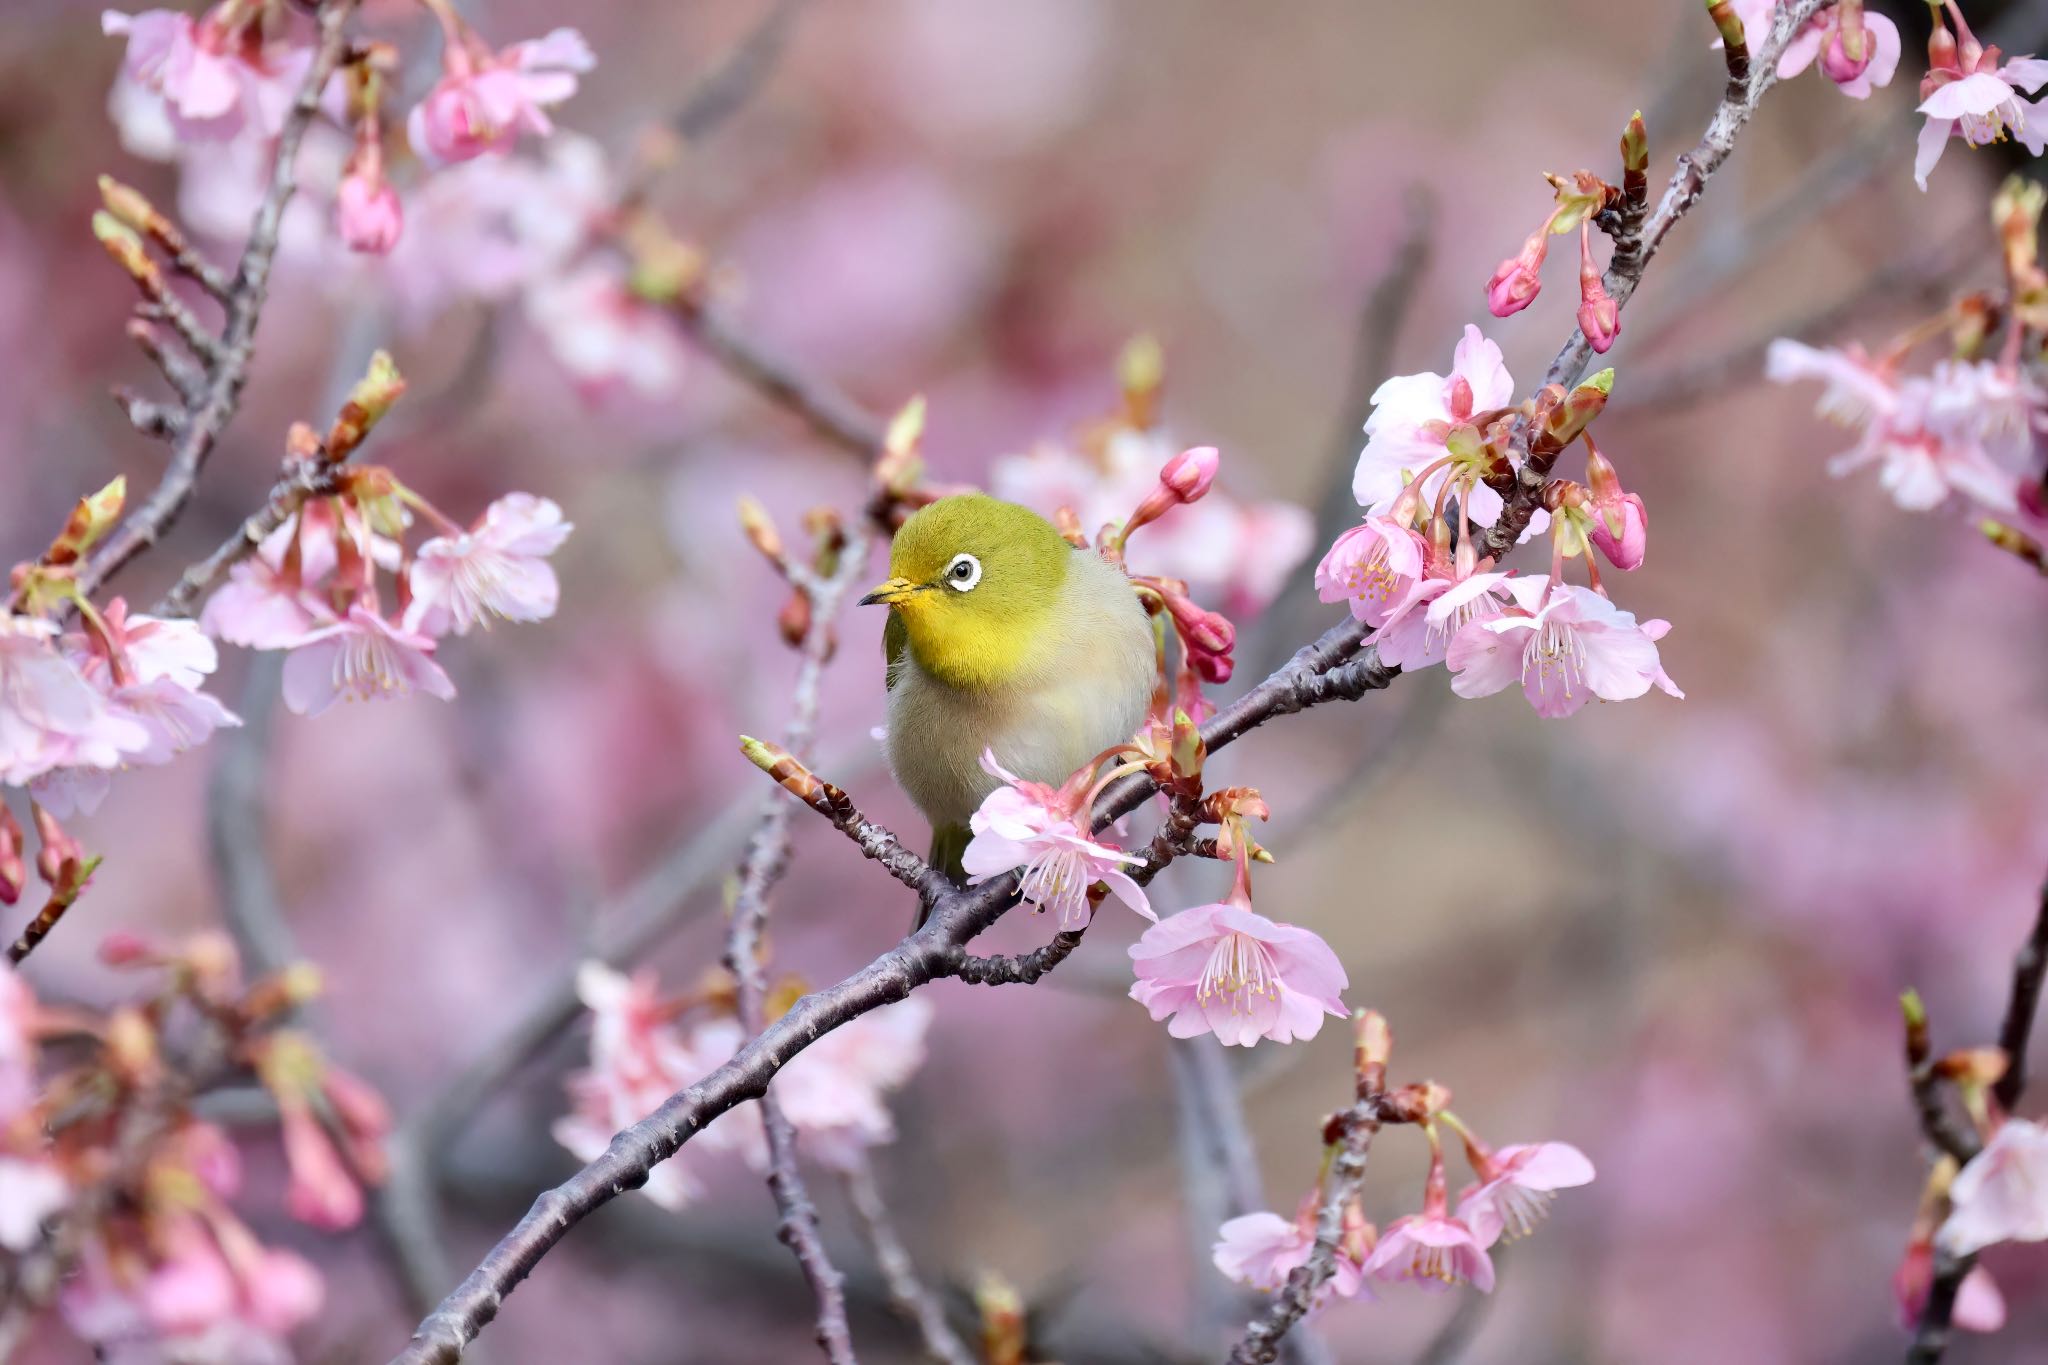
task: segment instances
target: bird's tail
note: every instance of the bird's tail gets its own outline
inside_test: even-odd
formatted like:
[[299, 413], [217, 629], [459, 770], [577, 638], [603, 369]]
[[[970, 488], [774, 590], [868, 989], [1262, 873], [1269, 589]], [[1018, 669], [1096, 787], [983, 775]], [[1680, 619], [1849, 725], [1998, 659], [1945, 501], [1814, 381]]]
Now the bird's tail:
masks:
[[[958, 824], [934, 826], [928, 861], [930, 866], [940, 871], [957, 883], [965, 881], [963, 861], [964, 852], [971, 838], [969, 826]], [[921, 905], [912, 927], [912, 933], [922, 927], [929, 913], [927, 906]]]

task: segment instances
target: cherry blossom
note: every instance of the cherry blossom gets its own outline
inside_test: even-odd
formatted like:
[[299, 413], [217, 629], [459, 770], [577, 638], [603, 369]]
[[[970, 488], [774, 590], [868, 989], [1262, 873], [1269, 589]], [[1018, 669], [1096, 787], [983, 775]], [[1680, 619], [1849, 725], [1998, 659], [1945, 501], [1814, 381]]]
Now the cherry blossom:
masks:
[[352, 251], [377, 255], [388, 254], [399, 241], [403, 226], [403, 209], [398, 193], [382, 174], [380, 166], [352, 165], [340, 182], [336, 192], [336, 226], [343, 243]]
[[1899, 381], [1856, 349], [1818, 349], [1780, 338], [1767, 351], [1766, 376], [1778, 383], [1817, 378], [1825, 384], [1817, 410], [1826, 418], [1860, 430], [1858, 443], [1829, 461], [1829, 472], [1839, 477], [1874, 463], [1879, 466], [1880, 484], [1904, 510], [1930, 510], [1958, 491], [1998, 511], [2011, 511], [2017, 504], [2018, 479], [1991, 451], [2011, 461], [2030, 446], [2041, 419], [2039, 396], [2032, 388], [1986, 364], [1939, 366], [1934, 377], [1911, 376]]
[[1492, 1239], [1482, 1237], [1461, 1217], [1449, 1215], [1444, 1160], [1437, 1129], [1433, 1122], [1426, 1127], [1432, 1156], [1426, 1179], [1422, 1212], [1394, 1219], [1382, 1233], [1378, 1245], [1362, 1265], [1365, 1275], [1384, 1280], [1410, 1282], [1434, 1290], [1468, 1282], [1481, 1292], [1490, 1292], [1495, 1282], [1494, 1268], [1486, 1249]]
[[1490, 1153], [1468, 1137], [1468, 1153], [1481, 1180], [1460, 1193], [1457, 1214], [1487, 1248], [1504, 1237], [1511, 1241], [1528, 1235], [1547, 1214], [1557, 1190], [1589, 1184], [1595, 1177], [1592, 1164], [1578, 1148], [1562, 1142], [1512, 1145]]
[[[1374, 409], [1365, 426], [1368, 439], [1354, 474], [1353, 493], [1358, 503], [1374, 513], [1386, 513], [1404, 488], [1404, 474], [1420, 476], [1424, 469], [1445, 459], [1450, 430], [1478, 415], [1514, 403], [1514, 385], [1498, 346], [1469, 323], [1455, 350], [1450, 374], [1425, 373], [1388, 378], [1371, 396]], [[1468, 515], [1476, 525], [1491, 526], [1503, 510], [1500, 496], [1482, 483], [1472, 487]], [[1418, 491], [1424, 499], [1432, 499], [1451, 472], [1446, 466], [1425, 478]]]
[[1422, 576], [1426, 544], [1419, 534], [1385, 517], [1375, 515], [1341, 534], [1318, 566], [1314, 580], [1320, 600], [1327, 603], [1348, 602], [1354, 617], [1374, 627], [1383, 627], [1391, 611], [1412, 593]]
[[288, 653], [283, 669], [282, 692], [286, 706], [296, 714], [317, 716], [339, 701], [401, 699], [418, 691], [443, 700], [453, 699], [457, 689], [433, 657], [434, 640], [395, 625], [360, 603], [352, 607], [345, 619], [319, 628], [302, 638]]
[[565, 26], [539, 39], [516, 43], [497, 54], [489, 53], [469, 32], [451, 29], [444, 48], [444, 76], [408, 117], [408, 135], [415, 152], [433, 164], [463, 162], [485, 154], [510, 152], [522, 133], [545, 137], [554, 130], [545, 110], [568, 99], [576, 92], [578, 76], [594, 68], [595, 60], [579, 31]]
[[1947, 6], [1958, 32], [1951, 34], [1941, 10], [1936, 9], [1929, 45], [1930, 69], [1919, 85], [1922, 100], [1917, 110], [1927, 118], [1919, 137], [1914, 168], [1915, 183], [1925, 191], [1929, 174], [1955, 136], [1973, 147], [1991, 144], [2013, 135], [2036, 157], [2048, 146], [2048, 130], [2032, 119], [2039, 107], [2022, 93], [2048, 84], [2048, 61], [2025, 55], [2002, 62], [1998, 47], [1977, 43], [1954, 4]]
[[1253, 1046], [1261, 1037], [1284, 1043], [1316, 1036], [1325, 1016], [1345, 1017], [1341, 994], [1349, 981], [1335, 953], [1313, 931], [1272, 921], [1250, 909], [1248, 901], [1233, 900], [1186, 909], [1151, 927], [1129, 950], [1138, 978], [1129, 993], [1158, 1020], [1170, 1018], [1168, 1033], [1183, 1038], [1213, 1032], [1224, 1045]]
[[998, 764], [992, 752], [984, 752], [980, 766], [1005, 784], [992, 791], [970, 818], [971, 837], [961, 863], [973, 884], [1022, 868], [1020, 897], [1043, 911], [1055, 912], [1062, 929], [1085, 928], [1093, 914], [1088, 889], [1101, 882], [1122, 902], [1149, 920], [1157, 919], [1143, 890], [1123, 869], [1145, 861], [1100, 840], [1089, 832], [1093, 799], [1103, 782], [1095, 777], [1096, 763], [1086, 766], [1059, 789], [1021, 779]]
[[1612, 464], [1592, 443], [1588, 435], [1588, 486], [1593, 501], [1588, 538], [1616, 568], [1629, 572], [1641, 567], [1646, 554], [1647, 534], [1647, 512], [1641, 497], [1624, 489]]
[[1511, 573], [1479, 569], [1462, 547], [1449, 573], [1429, 573], [1390, 612], [1374, 638], [1380, 660], [1408, 672], [1444, 662], [1449, 645], [1468, 625], [1497, 617], [1512, 598], [1507, 586]]
[[1655, 642], [1668, 630], [1668, 623], [1654, 621], [1643, 624], [1596, 592], [1581, 586], [1518, 581], [1512, 585], [1520, 608], [1465, 627], [1446, 652], [1456, 694], [1470, 698], [1488, 696], [1518, 682], [1538, 714], [1552, 719], [1573, 714], [1593, 697], [1614, 701], [1640, 697], [1654, 685], [1674, 696], [1684, 696], [1663, 672]]
[[103, 33], [128, 39], [122, 75], [134, 88], [158, 97], [176, 137], [183, 141], [224, 141], [237, 137], [245, 128], [261, 139], [276, 136], [313, 56], [309, 46], [265, 42], [260, 23], [230, 18], [241, 6], [223, 4], [197, 19], [173, 10], [151, 10], [132, 15], [108, 9], [102, 16]]
[[651, 398], [673, 391], [683, 372], [683, 350], [674, 326], [659, 310], [632, 295], [615, 269], [594, 260], [564, 274], [534, 282], [524, 298], [525, 315], [549, 345], [556, 359], [585, 392], [595, 398], [621, 385]]
[[554, 614], [560, 587], [546, 557], [559, 548], [573, 528], [553, 501], [524, 493], [512, 493], [493, 501], [469, 532], [433, 537], [420, 546], [409, 574], [411, 601], [404, 619], [407, 631], [437, 637], [451, 630], [461, 635], [493, 616], [514, 621], [537, 621]]
[[1488, 308], [1494, 316], [1504, 318], [1520, 311], [1534, 301], [1541, 289], [1540, 270], [1547, 256], [1550, 227], [1548, 222], [1527, 238], [1515, 257], [1504, 258], [1487, 283]]
[[[1237, 1217], [1222, 1224], [1212, 1251], [1213, 1263], [1222, 1274], [1233, 1281], [1270, 1294], [1283, 1287], [1292, 1271], [1307, 1263], [1316, 1240], [1316, 1205], [1313, 1198], [1305, 1201], [1294, 1219], [1263, 1211]], [[1363, 1251], [1348, 1238], [1339, 1244], [1333, 1263], [1333, 1273], [1318, 1290], [1317, 1307], [1334, 1297], [1371, 1299], [1372, 1295], [1365, 1285], [1361, 1257]]]
[[0, 1154], [0, 1246], [17, 1253], [28, 1251], [41, 1241], [43, 1223], [70, 1203], [71, 1193], [69, 1182], [52, 1162]]
[[1949, 1190], [1952, 1210], [1937, 1234], [1938, 1244], [1953, 1254], [1967, 1255], [1999, 1242], [2048, 1240], [2048, 1128], [2026, 1119], [2006, 1119], [1981, 1150], [1957, 1174]]
[[[801, 1136], [806, 1155], [836, 1169], [850, 1169], [867, 1148], [894, 1140], [895, 1126], [884, 1097], [905, 1085], [922, 1065], [933, 1011], [929, 1001], [920, 995], [865, 1014], [821, 1036], [793, 1060], [777, 1078], [774, 1092], [785, 1115]], [[756, 1168], [766, 1169], [764, 1151]]]
[[55, 624], [35, 618], [0, 615], [0, 783], [23, 785], [62, 765], [116, 768], [126, 756], [150, 746], [151, 736], [141, 723], [109, 706], [104, 696], [55, 648]]
[[[1873, 89], [1888, 85], [1896, 72], [1902, 53], [1902, 38], [1892, 19], [1868, 9], [1858, 0], [1846, 0], [1828, 8], [1805, 25], [1790, 40], [1780, 58], [1776, 72], [1781, 80], [1793, 78], [1819, 59], [1823, 73], [1847, 95], [1856, 99], [1867, 99]], [[1852, 10], [1861, 28], [1860, 55], [1852, 55], [1848, 47], [1852, 41], [1848, 26]]]

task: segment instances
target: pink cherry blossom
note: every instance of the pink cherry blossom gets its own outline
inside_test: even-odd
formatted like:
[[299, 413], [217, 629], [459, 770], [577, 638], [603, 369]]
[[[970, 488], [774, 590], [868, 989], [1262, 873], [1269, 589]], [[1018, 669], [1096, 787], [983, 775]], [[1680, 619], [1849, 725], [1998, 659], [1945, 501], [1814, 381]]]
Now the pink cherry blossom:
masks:
[[1419, 533], [1377, 514], [1341, 534], [1316, 569], [1315, 584], [1320, 600], [1329, 603], [1348, 601], [1354, 617], [1376, 628], [1384, 625], [1390, 612], [1411, 592], [1422, 577], [1426, 545]]
[[1635, 618], [1591, 589], [1569, 584], [1547, 588], [1546, 583], [1513, 584], [1522, 609], [1467, 626], [1452, 642], [1446, 656], [1456, 694], [1470, 698], [1488, 696], [1518, 682], [1538, 714], [1552, 719], [1573, 714], [1594, 696], [1615, 702], [1641, 696], [1654, 685], [1677, 697], [1683, 695], [1663, 672], [1655, 642], [1669, 626], [1659, 621], [1638, 625]]
[[260, 138], [274, 137], [281, 129], [290, 104], [313, 56], [309, 46], [264, 42], [258, 24], [230, 28], [226, 13], [233, 7], [222, 5], [198, 19], [172, 10], [150, 10], [134, 16], [110, 9], [102, 14], [103, 33], [128, 39], [123, 74], [128, 83], [159, 98], [177, 137], [184, 141], [226, 141], [247, 129]]
[[[1237, 614], [1253, 614], [1269, 603], [1311, 548], [1312, 521], [1304, 508], [1285, 501], [1248, 502], [1213, 484], [1198, 501], [1173, 505], [1130, 541], [1125, 560], [1134, 573], [1180, 579], [1198, 599]], [[991, 492], [1050, 516], [1063, 506], [1072, 509], [1089, 535], [1124, 518], [1156, 488], [1167, 464], [1189, 456], [1163, 431], [1121, 429], [1093, 456], [1048, 443], [1025, 454], [999, 457], [991, 467]]]
[[[796, 1056], [777, 1078], [773, 1094], [801, 1138], [806, 1156], [839, 1170], [850, 1169], [868, 1147], [893, 1141], [896, 1129], [884, 1097], [906, 1084], [922, 1065], [933, 1011], [927, 998], [916, 996], [859, 1016], [820, 1037]], [[764, 1151], [755, 1165], [765, 1170]]]
[[[1279, 1290], [1294, 1270], [1307, 1263], [1316, 1240], [1314, 1199], [1309, 1199], [1294, 1219], [1263, 1211], [1234, 1218], [1221, 1225], [1211, 1255], [1218, 1271], [1233, 1281], [1267, 1293]], [[1333, 1273], [1318, 1290], [1317, 1306], [1334, 1296], [1346, 1298], [1373, 1297], [1365, 1287], [1362, 1263], [1353, 1256], [1350, 1248], [1340, 1244], [1333, 1262]]]
[[1940, 1246], [1954, 1254], [1967, 1255], [1999, 1242], [2048, 1240], [2048, 1128], [2029, 1120], [2011, 1119], [2005, 1121], [1977, 1155], [1963, 1166], [1950, 1187], [1951, 1212], [1936, 1236]]
[[1383, 1231], [1378, 1245], [1362, 1267], [1367, 1275], [1390, 1281], [1411, 1282], [1432, 1290], [1468, 1282], [1481, 1292], [1490, 1292], [1494, 1284], [1494, 1269], [1483, 1239], [1459, 1217], [1429, 1211], [1396, 1219]]
[[1168, 1032], [1178, 1038], [1213, 1032], [1224, 1045], [1252, 1046], [1262, 1037], [1284, 1043], [1316, 1036], [1325, 1015], [1345, 1017], [1341, 995], [1349, 981], [1335, 953], [1313, 931], [1268, 920], [1243, 904], [1222, 902], [1186, 909], [1151, 927], [1129, 950], [1138, 978], [1129, 993], [1158, 1020], [1172, 1016]]
[[1917, 110], [1927, 118], [1919, 137], [1914, 169], [1915, 182], [1922, 190], [1953, 136], [1974, 147], [1991, 144], [2012, 135], [2037, 157], [2048, 147], [2048, 121], [2042, 120], [2037, 102], [2023, 98], [2020, 91], [2048, 85], [2048, 60], [2019, 56], [1992, 70], [1996, 48], [1988, 48], [1984, 64], [1974, 71], [1932, 70], [1922, 85], [1923, 99]]
[[36, 1004], [30, 989], [12, 966], [0, 964], [0, 1126], [10, 1125], [14, 1119], [26, 1112], [37, 1096], [35, 1023]]
[[[2002, 1294], [1987, 1270], [1981, 1264], [1973, 1266], [1959, 1285], [1951, 1318], [1952, 1325], [1962, 1330], [1989, 1334], [2003, 1329], [2008, 1315]], [[1892, 1280], [1898, 1323], [1907, 1332], [1918, 1327], [1932, 1289], [1934, 1250], [1931, 1242], [1916, 1239], [1908, 1248]]]
[[1085, 927], [1093, 914], [1087, 891], [1100, 881], [1119, 899], [1146, 918], [1157, 921], [1143, 890], [1122, 868], [1145, 861], [1097, 839], [1085, 827], [1092, 804], [1093, 764], [1059, 790], [1015, 776], [985, 752], [980, 763], [985, 771], [1003, 781], [970, 817], [971, 838], [961, 860], [971, 885], [1023, 868], [1020, 897], [1042, 910], [1055, 913], [1063, 930]]
[[524, 493], [512, 493], [495, 500], [469, 532], [435, 537], [421, 545], [408, 576], [412, 597], [405, 619], [406, 629], [424, 635], [463, 634], [494, 615], [511, 621], [536, 621], [554, 615], [560, 588], [546, 557], [559, 548], [573, 528], [553, 501]]
[[1511, 1241], [1528, 1235], [1547, 1213], [1557, 1190], [1589, 1184], [1594, 1178], [1593, 1166], [1581, 1151], [1567, 1143], [1549, 1142], [1530, 1145], [1512, 1145], [1489, 1154], [1472, 1147], [1481, 1182], [1464, 1189], [1458, 1200], [1458, 1215], [1487, 1248], [1504, 1236]]
[[[1359, 504], [1376, 513], [1387, 511], [1403, 488], [1403, 470], [1413, 474], [1444, 457], [1450, 429], [1480, 413], [1514, 403], [1514, 385], [1498, 346], [1469, 323], [1455, 351], [1450, 374], [1425, 373], [1389, 378], [1373, 394], [1374, 409], [1365, 426], [1368, 439], [1354, 474], [1353, 493]], [[1491, 526], [1503, 509], [1500, 496], [1482, 483], [1473, 489], [1468, 515], [1476, 525]], [[1433, 473], [1419, 491], [1424, 498], [1433, 498], [1449, 470]]]
[[104, 697], [55, 646], [56, 627], [47, 621], [19, 616], [0, 616], [0, 783], [22, 785], [58, 767], [72, 765], [112, 768], [151, 742], [143, 725], [111, 708]]
[[1901, 382], [1855, 350], [1819, 350], [1788, 339], [1774, 340], [1767, 354], [1766, 376], [1778, 383], [1816, 377], [1825, 383], [1818, 410], [1825, 417], [1860, 430], [1858, 443], [1829, 462], [1829, 472], [1839, 477], [1873, 463], [1879, 466], [1880, 484], [1903, 509], [1929, 511], [1958, 491], [2001, 513], [2013, 511], [2018, 499], [2017, 467], [2030, 454], [2033, 435], [2042, 421], [2040, 395], [2028, 383], [2000, 375], [1993, 365], [1950, 364], [1938, 367], [1933, 377], [1909, 376]]
[[1630, 572], [1640, 567], [1646, 555], [1647, 513], [1642, 498], [1624, 489], [1611, 462], [1595, 447], [1588, 451], [1588, 484], [1592, 499], [1590, 539], [1616, 568]]
[[1902, 56], [1902, 41], [1896, 25], [1887, 17], [1859, 5], [1864, 33], [1861, 59], [1852, 58], [1847, 51], [1841, 6], [1837, 4], [1811, 20], [1788, 42], [1776, 70], [1781, 81], [1798, 75], [1819, 59], [1823, 73], [1847, 96], [1867, 100], [1872, 90], [1890, 84]]
[[347, 1230], [360, 1222], [364, 1209], [363, 1191], [341, 1159], [339, 1151], [306, 1103], [284, 1106], [281, 1118], [281, 1135], [289, 1171], [285, 1205], [291, 1216], [313, 1227], [331, 1231]]
[[[577, 974], [578, 994], [592, 1013], [590, 1068], [569, 1079], [573, 1111], [554, 1123], [551, 1136], [579, 1160], [590, 1161], [600, 1155], [616, 1132], [646, 1116], [674, 1092], [704, 1076], [716, 1063], [686, 1045], [672, 1022], [672, 1012], [659, 997], [651, 970], [629, 978], [598, 962], [585, 962]], [[680, 1155], [656, 1167], [643, 1189], [651, 1200], [664, 1208], [681, 1209], [700, 1192], [690, 1166]]]
[[433, 657], [434, 640], [391, 623], [380, 615], [359, 604], [351, 608], [347, 619], [318, 629], [303, 638], [288, 652], [283, 669], [282, 692], [286, 707], [298, 715], [317, 716], [338, 701], [405, 699], [417, 691], [446, 701], [455, 698], [455, 686]]
[[351, 251], [376, 255], [388, 254], [399, 241], [403, 226], [403, 209], [398, 193], [379, 170], [373, 171], [352, 166], [336, 189], [336, 226], [342, 241]]
[[600, 397], [621, 385], [649, 398], [673, 392], [683, 373], [684, 352], [673, 323], [656, 308], [631, 294], [618, 272], [604, 262], [592, 261], [557, 276], [538, 281], [529, 288], [524, 300], [527, 319], [546, 340], [556, 359], [589, 397]]
[[1373, 639], [1381, 661], [1410, 671], [1443, 663], [1450, 642], [1471, 623], [1494, 619], [1512, 599], [1507, 586], [1512, 576], [1506, 572], [1479, 570], [1460, 556], [1448, 577], [1434, 572], [1416, 585], [1389, 615]]
[[545, 137], [554, 130], [545, 110], [575, 95], [579, 75], [593, 69], [596, 60], [577, 29], [558, 28], [541, 39], [513, 44], [497, 55], [473, 50], [451, 35], [444, 54], [445, 74], [408, 118], [408, 135], [415, 152], [434, 165], [461, 162], [489, 153], [511, 152], [522, 133]]

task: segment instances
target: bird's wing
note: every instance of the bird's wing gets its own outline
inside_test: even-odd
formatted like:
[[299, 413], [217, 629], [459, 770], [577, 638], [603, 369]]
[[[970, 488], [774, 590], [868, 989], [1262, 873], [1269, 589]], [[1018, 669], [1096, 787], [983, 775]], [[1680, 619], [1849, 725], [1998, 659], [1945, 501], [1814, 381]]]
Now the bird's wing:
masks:
[[886, 675], [885, 688], [892, 691], [897, 682], [907, 653], [908, 642], [906, 629], [897, 614], [892, 609], [887, 615], [883, 638]]

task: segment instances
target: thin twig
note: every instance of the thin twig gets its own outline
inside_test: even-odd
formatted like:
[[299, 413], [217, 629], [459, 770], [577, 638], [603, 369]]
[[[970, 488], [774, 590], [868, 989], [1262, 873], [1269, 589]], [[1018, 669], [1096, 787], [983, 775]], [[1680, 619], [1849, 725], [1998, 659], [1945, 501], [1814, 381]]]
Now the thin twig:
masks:
[[779, 62], [797, 18], [809, 0], [773, 0], [766, 14], [748, 34], [730, 50], [718, 67], [701, 77], [671, 119], [672, 129], [687, 141], [699, 141], [735, 115], [763, 87]]
[[[760, 1099], [770, 1167], [767, 1181], [781, 1215], [778, 1236], [794, 1252], [817, 1302], [816, 1339], [833, 1365], [853, 1365], [856, 1360], [847, 1323], [843, 1278], [825, 1250], [816, 1212], [797, 1163], [797, 1136], [772, 1087]], [[727, 941], [726, 964], [735, 981], [740, 1023], [748, 1034], [758, 1033], [764, 1025], [766, 984], [761, 951], [771, 889], [787, 869], [791, 854], [790, 822], [794, 807], [777, 795], [770, 798], [743, 863]], [[849, 589], [865, 570], [869, 537], [864, 521], [851, 528], [834, 573], [810, 587], [812, 611], [802, 644], [802, 658], [783, 744], [792, 755], [807, 755], [814, 742], [824, 668], [833, 650], [835, 616]]]
[[1228, 1365], [1274, 1365], [1286, 1335], [1307, 1315], [1322, 1287], [1335, 1272], [1337, 1255], [1343, 1237], [1345, 1208], [1356, 1198], [1364, 1178], [1372, 1139], [1380, 1127], [1384, 1095], [1376, 1093], [1362, 1097], [1342, 1118], [1341, 1146], [1331, 1166], [1317, 1218], [1315, 1240], [1307, 1261], [1290, 1273], [1284, 1286], [1274, 1294], [1264, 1310], [1252, 1321], [1228, 1357]]
[[265, 301], [285, 208], [296, 188], [296, 159], [301, 142], [319, 107], [320, 96], [345, 50], [345, 24], [357, 0], [323, 0], [316, 52], [279, 134], [271, 176], [229, 291], [218, 362], [210, 368], [204, 391], [176, 442], [164, 475], [147, 499], [128, 516], [78, 573], [77, 585], [89, 597], [138, 555], [158, 542], [189, 502], [200, 473], [238, 407], [254, 351], [254, 335]]
[[871, 461], [881, 452], [885, 427], [838, 387], [809, 375], [787, 357], [732, 323], [717, 304], [686, 294], [674, 303], [673, 313], [689, 333], [726, 368], [775, 403], [801, 417], [813, 430], [851, 453]]
[[862, 1225], [893, 1304], [899, 1314], [919, 1330], [926, 1356], [939, 1365], [975, 1365], [975, 1358], [951, 1328], [938, 1298], [925, 1286], [908, 1251], [894, 1227], [870, 1164], [862, 1155], [843, 1175], [849, 1200]]
[[1992, 1090], [2001, 1108], [2009, 1113], [2015, 1108], [2026, 1085], [2029, 1045], [2042, 995], [2044, 974], [2048, 974], [2048, 884], [2043, 884], [2033, 929], [2016, 954], [2007, 1009], [1999, 1033], [1999, 1044], [2007, 1058], [2007, 1070]]

